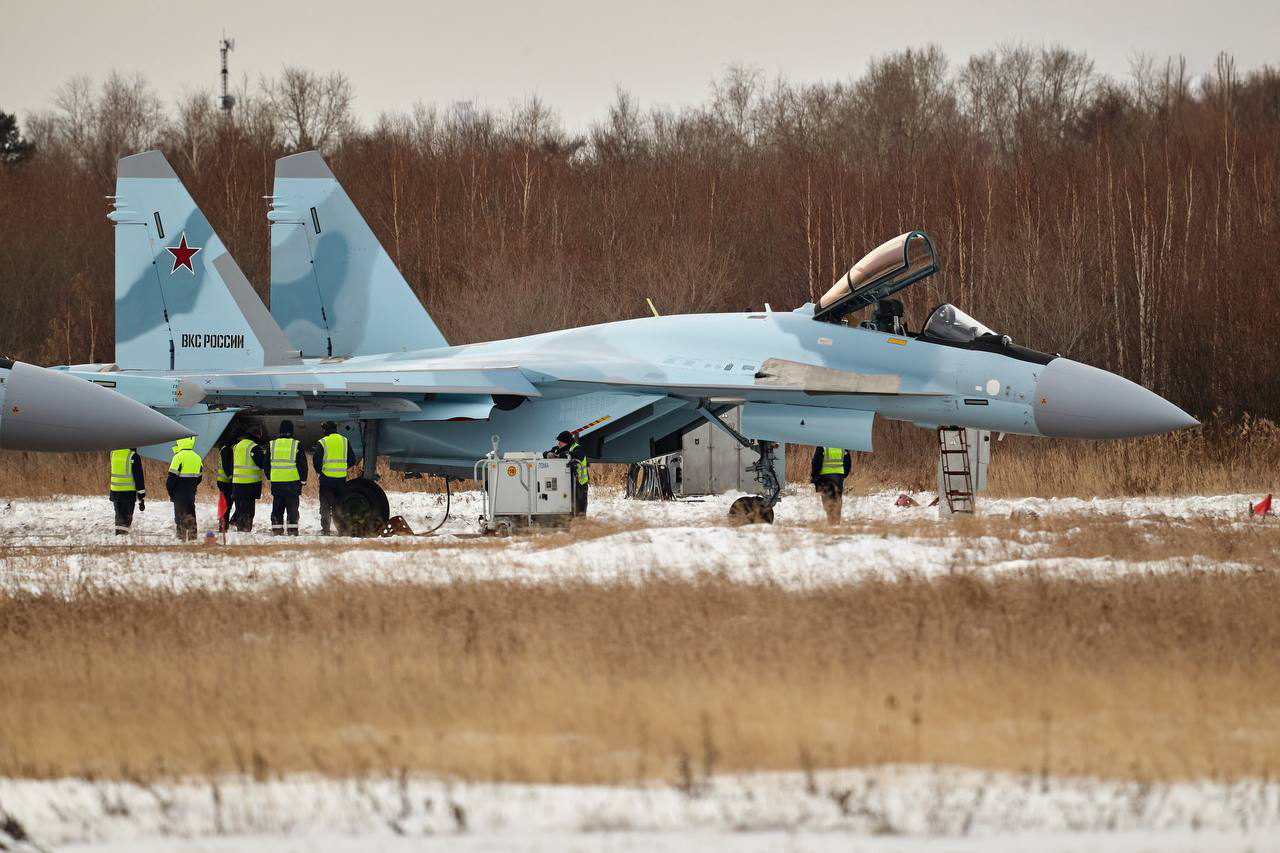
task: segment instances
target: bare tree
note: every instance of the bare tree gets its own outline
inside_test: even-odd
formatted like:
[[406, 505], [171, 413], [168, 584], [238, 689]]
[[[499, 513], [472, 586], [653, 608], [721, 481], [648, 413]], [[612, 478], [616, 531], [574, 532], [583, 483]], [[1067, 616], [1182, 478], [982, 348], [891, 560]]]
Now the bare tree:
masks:
[[163, 104], [141, 75], [126, 76], [113, 71], [101, 87], [101, 94], [95, 112], [95, 130], [98, 166], [103, 174], [114, 175], [115, 163], [121, 157], [151, 148], [158, 144], [165, 122]]
[[170, 124], [165, 134], [166, 147], [180, 154], [195, 175], [199, 176], [205, 158], [214, 141], [221, 118], [215, 106], [212, 93], [205, 91], [186, 93], [177, 102], [175, 119]]
[[304, 69], [286, 65], [278, 79], [263, 81], [262, 88], [271, 103], [282, 137], [281, 142], [288, 148], [299, 150], [316, 149], [328, 152], [356, 128], [352, 107], [354, 96], [348, 79], [340, 71], [323, 75]]

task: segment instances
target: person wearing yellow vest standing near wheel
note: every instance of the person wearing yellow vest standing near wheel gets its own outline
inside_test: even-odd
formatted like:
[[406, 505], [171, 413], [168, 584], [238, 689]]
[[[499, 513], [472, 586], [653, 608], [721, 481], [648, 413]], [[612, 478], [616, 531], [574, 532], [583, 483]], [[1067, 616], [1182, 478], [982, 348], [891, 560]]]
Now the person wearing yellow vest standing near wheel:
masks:
[[280, 435], [269, 443], [269, 477], [273, 501], [270, 519], [273, 535], [283, 535], [287, 529], [290, 535], [299, 535], [299, 501], [302, 488], [306, 481], [307, 470], [304, 455], [298, 441], [294, 436], [294, 426], [291, 420], [283, 420], [280, 425]]
[[194, 450], [195, 437], [178, 439], [174, 446], [174, 454], [166, 483], [166, 487], [174, 507], [175, 527], [179, 541], [195, 541], [197, 533], [195, 502], [197, 489], [202, 478], [202, 459]]
[[847, 449], [833, 447], [817, 447], [811, 463], [811, 481], [820, 496], [829, 523], [838, 523], [841, 519], [844, 482], [852, 468], [852, 457]]
[[145, 485], [143, 469], [136, 448], [124, 448], [111, 451], [110, 499], [114, 506], [115, 535], [126, 535], [131, 528], [135, 505], [139, 511], [145, 511]]
[[333, 513], [343, 497], [349, 469], [356, 465], [356, 459], [348, 439], [337, 431], [337, 424], [331, 421], [327, 421], [322, 424], [323, 437], [312, 452], [312, 462], [318, 477], [321, 528], [323, 535], [329, 535]]
[[588, 501], [589, 467], [585, 449], [580, 445], [575, 434], [565, 429], [558, 434], [556, 446], [543, 455], [548, 458], [564, 458], [572, 460], [571, 472], [574, 479], [574, 515], [586, 515]]
[[222, 497], [223, 511], [219, 518], [219, 529], [225, 532], [229, 527], [229, 520], [231, 511], [234, 505], [234, 499], [230, 471], [232, 466], [231, 459], [233, 455], [232, 449], [234, 442], [232, 441], [220, 447], [217, 455], [216, 484]]
[[256, 501], [262, 497], [262, 481], [268, 465], [267, 455], [256, 434], [248, 428], [242, 428], [237, 434], [237, 439], [233, 444], [224, 447], [221, 453], [221, 462], [224, 468], [230, 471], [233, 501], [230, 523], [237, 531], [251, 532], [256, 509]]

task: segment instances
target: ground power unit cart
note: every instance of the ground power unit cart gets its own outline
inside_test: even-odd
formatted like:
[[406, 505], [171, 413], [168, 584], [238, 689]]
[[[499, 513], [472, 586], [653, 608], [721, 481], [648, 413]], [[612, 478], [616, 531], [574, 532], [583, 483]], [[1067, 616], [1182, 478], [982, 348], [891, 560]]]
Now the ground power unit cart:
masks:
[[506, 533], [518, 528], [540, 525], [550, 526], [566, 523], [575, 510], [571, 459], [541, 458], [540, 454], [521, 452], [508, 452], [499, 457], [496, 452], [475, 463], [474, 475], [481, 488], [484, 503], [480, 526], [483, 533]]

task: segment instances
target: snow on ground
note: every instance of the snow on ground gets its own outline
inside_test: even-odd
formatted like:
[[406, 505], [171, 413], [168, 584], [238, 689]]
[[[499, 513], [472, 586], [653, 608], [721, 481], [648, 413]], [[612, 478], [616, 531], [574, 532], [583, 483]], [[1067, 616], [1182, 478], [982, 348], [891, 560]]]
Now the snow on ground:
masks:
[[624, 786], [469, 783], [427, 777], [344, 779], [292, 776], [261, 782], [236, 777], [143, 784], [65, 779], [48, 781], [0, 780], [0, 806], [38, 845], [59, 850], [383, 850], [432, 849], [497, 850], [914, 850], [937, 847], [949, 850], [1280, 850], [1280, 783], [1269, 780], [1156, 784], [914, 766], [887, 766], [862, 769], [718, 776], [683, 790], [662, 782]]
[[[910, 573], [927, 577], [959, 570], [1084, 572], [1159, 571], [1175, 568], [1240, 568], [1191, 557], [1123, 564], [1106, 558], [1048, 556], [1052, 542], [1036, 537], [955, 536], [928, 504], [932, 494], [916, 495], [921, 507], [895, 507], [896, 493], [846, 497], [844, 518], [872, 523], [832, 529], [816, 524], [823, 514], [814, 493], [793, 487], [778, 507], [775, 525], [730, 526], [725, 519], [735, 494], [669, 502], [626, 501], [616, 489], [595, 489], [590, 507], [593, 526], [579, 535], [533, 533], [499, 540], [474, 538], [482, 500], [476, 491], [454, 495], [450, 518], [437, 534], [427, 537], [361, 540], [319, 537], [317, 502], [303, 499], [303, 536], [276, 538], [269, 533], [269, 501], [260, 502], [255, 532], [186, 546], [173, 541], [171, 503], [153, 499], [128, 537], [113, 536], [111, 506], [105, 498], [72, 496], [38, 500], [9, 499], [0, 517], [0, 586], [68, 594], [87, 585], [181, 589], [204, 587], [260, 588], [274, 583], [317, 583], [327, 578], [434, 583], [463, 579], [629, 581], [719, 573], [736, 580], [808, 587]], [[1084, 519], [1115, 516], [1161, 524], [1199, 518], [1243, 520], [1248, 495], [1205, 497], [980, 499], [980, 513], [996, 517], [1067, 515]], [[443, 495], [398, 492], [390, 496], [393, 512], [403, 514], [416, 531], [428, 531], [443, 516]], [[211, 530], [216, 522], [211, 494], [198, 507], [201, 530]]]

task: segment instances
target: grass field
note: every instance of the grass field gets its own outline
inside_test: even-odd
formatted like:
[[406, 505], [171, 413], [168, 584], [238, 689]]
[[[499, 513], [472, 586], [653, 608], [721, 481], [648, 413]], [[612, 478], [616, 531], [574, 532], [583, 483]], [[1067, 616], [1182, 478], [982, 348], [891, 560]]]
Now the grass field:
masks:
[[757, 769], [843, 767], [895, 762], [954, 764], [1048, 774], [1084, 774], [1141, 779], [1267, 777], [1280, 767], [1280, 575], [1262, 570], [1056, 579], [1031, 573], [992, 579], [965, 572], [930, 582], [911, 578], [806, 591], [717, 579], [632, 585], [473, 583], [429, 585], [327, 583], [317, 587], [282, 586], [263, 592], [90, 592], [68, 598], [5, 593], [0, 608], [0, 776], [148, 779], [239, 771], [260, 778], [297, 771], [336, 775], [422, 770], [488, 780], [608, 782], [661, 777], [690, 787], [713, 773]]

